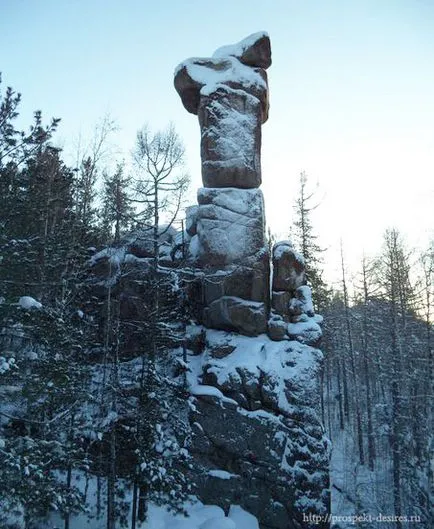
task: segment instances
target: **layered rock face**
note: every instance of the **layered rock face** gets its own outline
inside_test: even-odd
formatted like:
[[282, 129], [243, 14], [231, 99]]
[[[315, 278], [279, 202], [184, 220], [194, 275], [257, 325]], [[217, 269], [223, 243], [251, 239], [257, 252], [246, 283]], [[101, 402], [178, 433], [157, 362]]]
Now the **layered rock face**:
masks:
[[211, 58], [192, 58], [180, 64], [175, 71], [175, 86], [187, 111], [198, 115], [201, 132], [202, 179], [204, 187], [198, 191], [198, 207], [191, 211], [187, 223], [191, 236], [190, 253], [193, 263], [204, 270], [202, 289], [204, 301], [203, 320], [206, 325], [217, 329], [234, 330], [253, 336], [265, 332], [269, 307], [269, 260], [266, 247], [264, 203], [262, 193], [258, 188], [261, 183], [260, 149], [261, 145], [261, 126], [268, 118], [268, 88], [266, 70], [271, 64], [271, 51], [269, 37], [264, 33], [256, 33], [236, 45], [219, 48]]

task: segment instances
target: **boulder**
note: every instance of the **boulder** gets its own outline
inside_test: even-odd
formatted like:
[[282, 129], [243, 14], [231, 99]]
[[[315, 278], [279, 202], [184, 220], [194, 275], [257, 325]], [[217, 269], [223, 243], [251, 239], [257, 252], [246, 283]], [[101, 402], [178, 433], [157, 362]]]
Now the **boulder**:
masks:
[[[151, 228], [142, 230], [138, 230], [127, 235], [120, 243], [125, 247], [125, 252], [133, 255], [139, 258], [148, 258], [154, 256], [154, 250], [153, 229]], [[158, 248], [160, 256], [170, 256], [170, 252], [175, 243], [177, 232], [173, 226], [161, 225], [158, 231]]]
[[265, 225], [263, 196], [261, 191], [256, 189], [244, 190], [232, 188], [216, 189], [201, 188], [198, 193], [197, 230], [197, 236], [195, 253], [198, 266], [218, 269], [231, 264], [243, 264], [247, 258], [258, 253], [265, 245]]
[[215, 358], [220, 359], [225, 357], [229, 355], [236, 347], [230, 343], [230, 335], [228, 336], [222, 336], [218, 338], [220, 339], [215, 339], [211, 341], [206, 342], [207, 351], [211, 358]]
[[287, 324], [283, 319], [274, 317], [268, 321], [268, 335], [272, 341], [281, 341], [287, 338]]
[[228, 87], [222, 86], [208, 96], [202, 96], [198, 111], [199, 123], [202, 131], [201, 137], [202, 178], [204, 186], [212, 188], [220, 187], [255, 188], [260, 186], [261, 180], [260, 150], [261, 144], [261, 105], [259, 99], [245, 92]]
[[269, 293], [269, 280], [270, 270], [269, 255], [265, 248], [256, 255], [246, 259], [244, 265], [234, 266], [228, 267], [221, 271], [211, 274], [206, 274], [203, 283], [203, 293], [205, 304], [209, 304], [223, 296], [233, 296], [248, 300], [268, 303]]
[[205, 330], [201, 327], [195, 325], [191, 325], [186, 328], [185, 344], [188, 350], [189, 350], [195, 355], [201, 354], [204, 351], [206, 343], [206, 334]]
[[251, 67], [232, 55], [222, 57], [202, 58], [190, 58], [181, 63], [176, 67], [174, 77], [174, 85], [186, 110], [191, 113], [197, 115], [202, 97], [210, 94], [222, 87], [228, 87], [251, 94], [259, 100], [261, 105], [261, 112], [260, 119], [263, 124], [268, 118], [268, 92], [267, 75], [264, 68], [258, 67]]
[[322, 332], [321, 328], [314, 318], [308, 318], [307, 321], [302, 321], [295, 323], [289, 323], [287, 326], [287, 331], [290, 339], [298, 341], [303, 344], [309, 345], [314, 347], [318, 347], [320, 343], [322, 336]]
[[266, 69], [271, 66], [271, 48], [269, 36], [266, 32], [259, 32], [251, 35], [234, 45], [224, 46], [218, 49], [213, 55], [214, 58], [232, 56], [236, 57], [244, 64], [255, 67], [260, 67]]
[[[328, 444], [319, 419], [319, 377], [322, 355], [320, 351], [293, 341], [275, 342], [263, 335], [253, 340], [246, 337], [213, 330], [207, 332], [207, 349], [202, 357], [202, 367], [196, 362], [196, 374], [189, 374], [191, 382], [198, 380], [203, 392], [194, 390], [191, 402], [189, 419], [193, 432], [190, 452], [201, 467], [196, 471], [195, 478], [199, 497], [204, 503], [217, 504], [225, 509], [231, 504], [239, 505], [257, 517], [261, 529], [273, 529], [328, 528], [326, 517], [329, 507], [328, 460]], [[209, 347], [229, 340], [234, 349], [230, 354], [230, 360], [210, 357]], [[324, 523], [306, 524], [304, 518], [307, 513], [324, 515]], [[220, 470], [211, 473], [208, 468]]]
[[293, 321], [297, 321], [297, 317], [298, 317], [304, 314], [310, 317], [314, 317], [314, 309], [312, 300], [312, 296], [310, 286], [304, 285], [297, 288], [295, 292], [295, 297], [291, 299], [289, 306], [289, 312], [293, 318], [292, 317]]
[[186, 208], [185, 212], [186, 220], [186, 224], [185, 228], [188, 235], [192, 237], [196, 234], [197, 218], [197, 213], [198, 207], [197, 205], [193, 205]]
[[272, 310], [284, 316], [289, 316], [289, 306], [291, 299], [291, 293], [287, 291], [273, 291], [272, 293], [271, 306]]
[[211, 328], [231, 331], [235, 331], [248, 336], [257, 336], [265, 332], [267, 327], [266, 309], [264, 303], [248, 301], [236, 297], [224, 296], [212, 302], [204, 311], [203, 316], [204, 325]]
[[306, 280], [305, 273], [305, 265], [304, 258], [298, 253], [294, 249], [290, 241], [281, 241], [274, 245], [272, 254], [273, 264], [273, 291], [287, 291], [293, 294], [297, 288], [305, 284]]

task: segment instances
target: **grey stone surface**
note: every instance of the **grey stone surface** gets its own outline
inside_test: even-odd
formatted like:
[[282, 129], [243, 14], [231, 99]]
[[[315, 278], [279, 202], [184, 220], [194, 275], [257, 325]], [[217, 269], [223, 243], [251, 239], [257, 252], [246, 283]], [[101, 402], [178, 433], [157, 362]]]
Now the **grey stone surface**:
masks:
[[[201, 463], [203, 470], [197, 477], [201, 501], [227, 507], [231, 504], [239, 504], [258, 518], [261, 529], [324, 528], [328, 525], [303, 523], [303, 513], [325, 514], [329, 508], [328, 485], [328, 446], [318, 417], [319, 391], [318, 381], [321, 353], [315, 349], [292, 342], [275, 343], [262, 336], [253, 341], [249, 349], [247, 338], [216, 331], [207, 331], [207, 347], [203, 356], [202, 384], [216, 387], [222, 396], [193, 396], [190, 417], [193, 428], [192, 449], [195, 459]], [[230, 341], [234, 349], [226, 359], [213, 358], [210, 352], [214, 342], [223, 341]], [[230, 472], [230, 479], [224, 480], [207, 475], [208, 467]], [[298, 373], [291, 377], [289, 373]]]
[[233, 296], [248, 300], [267, 303], [269, 295], [269, 286], [270, 266], [268, 253], [264, 250], [253, 256], [246, 259], [243, 265], [227, 267], [224, 271], [206, 275], [203, 282], [204, 296], [205, 303], [209, 304], [222, 296]]
[[196, 234], [197, 220], [197, 213], [198, 207], [197, 205], [193, 205], [188, 207], [187, 207], [185, 211], [186, 221], [186, 226], [185, 228], [188, 235], [193, 236]]
[[[202, 131], [201, 140], [202, 175], [203, 185], [210, 188], [232, 187], [241, 188], [258, 188], [261, 184], [261, 162], [260, 158], [261, 140], [261, 104], [259, 99], [244, 92], [223, 86], [216, 91], [209, 95], [201, 98], [198, 113], [199, 123]], [[236, 133], [236, 141], [233, 140], [234, 128], [238, 129]]]
[[292, 298], [291, 292], [285, 291], [272, 291], [271, 308], [278, 313], [282, 315], [289, 315], [289, 305]]
[[260, 151], [261, 147], [261, 124], [268, 119], [268, 84], [265, 69], [271, 65], [271, 51], [269, 38], [264, 32], [250, 36], [236, 45], [221, 48], [210, 58], [197, 58], [189, 59], [176, 68], [174, 81], [175, 87], [187, 111], [198, 115], [201, 133], [202, 178], [205, 187], [227, 187], [250, 188], [258, 187], [261, 183]]
[[292, 245], [289, 241], [283, 241], [275, 244], [272, 251], [273, 261], [273, 291], [285, 291], [289, 292], [293, 295], [298, 287], [304, 285], [306, 281], [305, 274], [305, 266], [303, 257], [295, 251]]
[[287, 323], [281, 319], [271, 318], [268, 322], [268, 336], [274, 341], [280, 341], [284, 340], [287, 336]]
[[197, 232], [196, 262], [199, 266], [217, 269], [233, 264], [243, 265], [246, 259], [258, 253], [265, 245], [265, 222], [263, 196], [261, 190], [245, 190], [229, 188], [221, 189], [208, 189], [202, 188], [198, 191]]
[[213, 328], [232, 331], [236, 331], [247, 336], [256, 336], [265, 332], [267, 328], [267, 324], [266, 309], [264, 303], [247, 301], [240, 298], [228, 296], [224, 296], [212, 302], [209, 306], [205, 308], [203, 317], [205, 326]]

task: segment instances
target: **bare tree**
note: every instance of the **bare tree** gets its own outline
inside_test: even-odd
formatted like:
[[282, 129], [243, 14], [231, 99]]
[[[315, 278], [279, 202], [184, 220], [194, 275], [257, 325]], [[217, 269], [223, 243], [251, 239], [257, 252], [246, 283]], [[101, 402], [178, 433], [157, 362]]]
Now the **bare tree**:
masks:
[[[161, 333], [167, 332], [160, 300], [167, 288], [169, 276], [159, 268], [160, 241], [173, 225], [180, 211], [184, 196], [189, 184], [189, 177], [184, 171], [184, 147], [172, 124], [165, 131], [152, 134], [146, 125], [138, 132], [133, 157], [137, 174], [134, 180], [135, 201], [141, 206], [137, 223], [147, 240], [151, 240], [153, 260], [152, 272], [149, 277], [149, 297], [147, 329], [147, 350], [142, 353], [142, 375], [140, 381], [140, 396], [136, 432], [142, 448], [153, 438], [152, 428], [155, 423], [155, 406], [149, 407], [149, 395], [155, 391], [157, 373], [155, 368]], [[152, 468], [151, 446], [142, 453], [147, 465], [137, 465], [133, 496], [133, 511], [132, 524], [135, 528], [136, 519], [142, 522], [146, 519], [147, 502], [151, 493], [152, 485], [149, 476], [143, 475]]]
[[[160, 237], [169, 230], [179, 213], [182, 201], [190, 181], [189, 176], [183, 171], [185, 149], [174, 128], [172, 124], [164, 131], [152, 134], [145, 125], [137, 134], [136, 146], [133, 154], [135, 164], [138, 174], [136, 178], [136, 201], [144, 206], [145, 218], [145, 226], [151, 230], [152, 234], [154, 264], [155, 270], [158, 266], [159, 258], [159, 243]], [[160, 229], [163, 213], [166, 219], [163, 229]]]
[[111, 148], [109, 142], [110, 135], [117, 130], [116, 124], [109, 115], [105, 115], [96, 126], [93, 136], [87, 148], [81, 150], [80, 143], [77, 148], [76, 171], [77, 173], [75, 185], [75, 204], [76, 214], [78, 219], [86, 230], [89, 230], [91, 226], [95, 223], [96, 209], [96, 185], [98, 177], [101, 175], [103, 166], [108, 160]]
[[360, 465], [363, 465], [365, 460], [363, 442], [363, 437], [361, 413], [359, 402], [359, 386], [358, 375], [356, 367], [354, 346], [352, 329], [350, 317], [347, 283], [346, 279], [344, 257], [342, 241], [341, 242], [341, 260], [342, 282], [343, 295], [344, 297], [345, 322], [347, 338], [354, 388], [354, 403], [357, 425], [357, 433]]

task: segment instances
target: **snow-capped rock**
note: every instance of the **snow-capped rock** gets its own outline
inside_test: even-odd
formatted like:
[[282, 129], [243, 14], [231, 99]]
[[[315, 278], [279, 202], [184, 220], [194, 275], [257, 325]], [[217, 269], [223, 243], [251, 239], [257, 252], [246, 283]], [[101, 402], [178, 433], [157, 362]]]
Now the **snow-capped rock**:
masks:
[[293, 247], [291, 241], [280, 241], [274, 245], [272, 254], [273, 260], [273, 291], [281, 291], [294, 292], [300, 286], [304, 285], [306, 281], [305, 274], [305, 266], [304, 259]]
[[203, 317], [205, 326], [217, 329], [234, 330], [239, 332], [248, 336], [256, 336], [266, 332], [267, 324], [266, 311], [263, 303], [250, 301], [235, 297], [229, 296], [223, 296], [210, 304], [204, 311]]
[[236, 45], [219, 48], [211, 58], [191, 58], [180, 64], [175, 71], [174, 84], [185, 108], [190, 112], [198, 115], [201, 133], [202, 178], [205, 187], [222, 187], [255, 188], [261, 184], [260, 150], [261, 146], [261, 125], [268, 119], [268, 87], [265, 69], [271, 65], [271, 51], [269, 38], [266, 33], [262, 32], [251, 35]]
[[[260, 527], [278, 529], [303, 526], [303, 513], [326, 514], [328, 507], [328, 445], [319, 417], [319, 388], [318, 375], [323, 354], [318, 350], [295, 341], [274, 342], [264, 335], [254, 338], [207, 329], [206, 349], [201, 356], [192, 356], [188, 377], [191, 390], [190, 421], [193, 433], [192, 451], [206, 470], [218, 468], [218, 476], [207, 470], [204, 477], [198, 477], [201, 500], [207, 503], [218, 503], [223, 506], [238, 504], [258, 518]], [[234, 350], [222, 358], [215, 357], [212, 348], [228, 342]], [[226, 476], [237, 475], [236, 479], [220, 479], [222, 470]]]
[[42, 304], [30, 296], [21, 296], [19, 299], [18, 304], [20, 307], [26, 310], [36, 309], [38, 310], [42, 308]]

